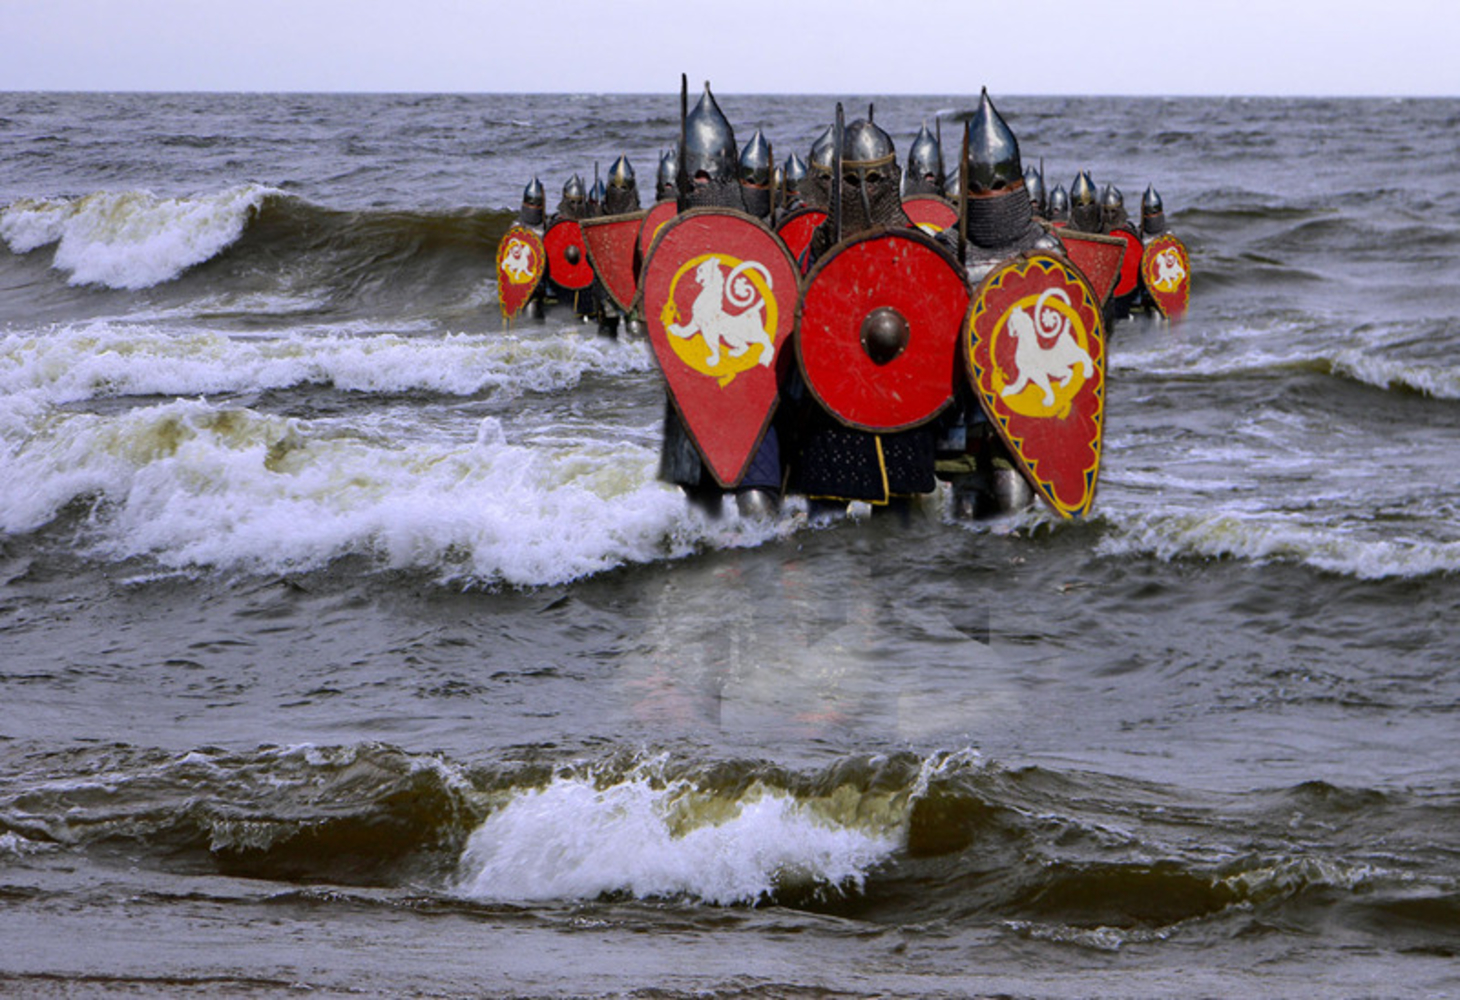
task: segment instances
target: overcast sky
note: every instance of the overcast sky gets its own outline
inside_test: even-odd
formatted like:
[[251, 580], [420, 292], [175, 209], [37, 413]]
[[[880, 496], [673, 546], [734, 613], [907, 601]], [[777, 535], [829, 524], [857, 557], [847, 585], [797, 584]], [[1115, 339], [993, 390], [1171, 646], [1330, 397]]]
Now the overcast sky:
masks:
[[1363, 0], [1244, 2], [1227, 0], [1044, 0], [992, 3], [971, 0], [595, 0], [581, 3], [564, 0], [0, 0], [0, 36], [6, 40], [0, 90], [130, 90], [512, 92], [678, 92], [679, 74], [712, 81], [718, 92], [961, 94], [987, 87], [1001, 94], [1399, 95], [1460, 96], [1460, 6], [1455, 0]]

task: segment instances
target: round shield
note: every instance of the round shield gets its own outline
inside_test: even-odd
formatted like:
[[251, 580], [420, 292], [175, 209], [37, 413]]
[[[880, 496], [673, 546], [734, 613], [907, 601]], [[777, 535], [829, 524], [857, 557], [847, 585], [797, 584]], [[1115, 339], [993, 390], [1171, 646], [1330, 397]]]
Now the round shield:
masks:
[[732, 487], [741, 480], [770, 422], [776, 406], [800, 288], [799, 270], [782, 241], [759, 220], [735, 210], [702, 208], [681, 213], [667, 223], [656, 238], [641, 277], [642, 310], [648, 336], [673, 401], [705, 464], [722, 487]]
[[907, 197], [903, 201], [904, 210], [913, 223], [930, 236], [939, 232], [957, 226], [957, 209], [947, 200], [936, 195], [927, 194]]
[[887, 432], [912, 428], [932, 418], [951, 401], [956, 376], [959, 330], [968, 305], [968, 291], [962, 273], [949, 254], [918, 230], [880, 230], [849, 238], [820, 260], [809, 276], [799, 312], [798, 355], [806, 382], [822, 406], [844, 425], [864, 430]]
[[531, 298], [546, 270], [546, 256], [541, 238], [532, 229], [514, 224], [501, 239], [497, 251], [497, 269], [499, 301], [504, 318], [510, 319], [516, 316]]
[[1190, 268], [1188, 252], [1182, 241], [1173, 234], [1165, 233], [1152, 239], [1145, 248], [1141, 264], [1141, 278], [1154, 304], [1165, 317], [1174, 320], [1181, 318], [1187, 310], [1190, 290]]
[[1067, 261], [1048, 254], [1032, 254], [1011, 260], [990, 273], [976, 289], [965, 326], [968, 374], [982, 407], [1032, 486], [1056, 512], [1066, 517], [1087, 513], [1093, 500], [1103, 438], [1105, 351], [1101, 303], [1084, 276]]
[[777, 233], [784, 242], [794, 258], [799, 261], [809, 246], [813, 232], [828, 216], [826, 212], [819, 209], [804, 207], [788, 214], [777, 227]]
[[677, 214], [678, 210], [676, 200], [659, 201], [650, 208], [639, 230], [638, 238], [639, 256], [641, 263], [646, 262], [654, 239], [665, 224]]
[[578, 221], [565, 219], [554, 223], [545, 233], [543, 243], [547, 255], [549, 279], [561, 288], [576, 291], [589, 287], [593, 282], [594, 274]]
[[638, 271], [638, 238], [647, 212], [639, 212], [581, 220], [580, 227], [591, 265], [603, 286], [621, 310], [629, 312], [636, 296]]
[[1128, 229], [1119, 228], [1112, 231], [1109, 235], [1121, 239], [1125, 242], [1125, 246], [1112, 296], [1116, 298], [1122, 298], [1135, 292], [1139, 285], [1142, 259], [1144, 247], [1139, 237]]

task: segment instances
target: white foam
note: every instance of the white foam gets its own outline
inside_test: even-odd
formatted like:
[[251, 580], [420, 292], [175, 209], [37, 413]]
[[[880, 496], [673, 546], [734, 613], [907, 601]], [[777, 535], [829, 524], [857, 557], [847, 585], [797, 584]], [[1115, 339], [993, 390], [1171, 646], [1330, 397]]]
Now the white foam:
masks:
[[720, 905], [756, 903], [789, 886], [861, 887], [869, 870], [896, 851], [903, 839], [893, 832], [857, 829], [829, 821], [785, 793], [756, 786], [738, 794], [737, 799], [704, 809], [704, 818], [691, 818], [693, 790], [681, 783], [658, 785], [641, 775], [601, 787], [592, 777], [558, 777], [544, 788], [523, 792], [492, 814], [470, 838], [462, 859], [459, 891], [470, 898], [489, 901], [570, 900], [622, 892], [641, 898], [685, 896]]
[[73, 285], [98, 284], [120, 289], [142, 289], [172, 280], [191, 267], [208, 260], [239, 239], [252, 216], [270, 195], [279, 193], [262, 185], [246, 184], [219, 192], [180, 198], [162, 198], [145, 191], [97, 192], [75, 199], [21, 199], [0, 211], [0, 235], [15, 253], [26, 253], [55, 244], [54, 268], [68, 272]]

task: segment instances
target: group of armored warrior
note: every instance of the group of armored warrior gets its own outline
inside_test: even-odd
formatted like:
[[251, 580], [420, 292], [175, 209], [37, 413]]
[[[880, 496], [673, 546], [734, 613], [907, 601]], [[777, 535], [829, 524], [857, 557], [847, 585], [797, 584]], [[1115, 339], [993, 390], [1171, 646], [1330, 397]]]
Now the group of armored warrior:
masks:
[[[929, 235], [973, 290], [1008, 261], [1046, 253], [1062, 260], [1081, 233], [1114, 245], [1117, 237], [1139, 249], [1168, 232], [1161, 198], [1153, 186], [1146, 187], [1138, 221], [1129, 218], [1121, 190], [1109, 183], [1099, 192], [1088, 171], [1080, 171], [1070, 188], [1047, 188], [1041, 167], [1023, 165], [1017, 139], [986, 93], [964, 129], [957, 170], [946, 172], [940, 133], [922, 123], [901, 170], [892, 137], [874, 121], [874, 109], [847, 124], [839, 117], [812, 144], [806, 161], [794, 152], [779, 164], [760, 129], [741, 147], [707, 85], [692, 112], [682, 98], [680, 142], [660, 156], [654, 201], [673, 204], [677, 216], [695, 209], [729, 210], [751, 216], [784, 241], [802, 276], [850, 240], [888, 230]], [[880, 509], [903, 510], [947, 482], [955, 516], [984, 517], [1026, 507], [1038, 496], [1037, 482], [973, 383], [956, 379], [946, 404], [918, 426], [889, 429], [861, 427], [832, 411], [795, 364], [776, 369], [775, 405], [751, 456], [731, 483], [708, 467], [699, 439], [671, 389], [666, 404], [659, 477], [680, 487], [694, 506], [717, 515], [729, 493], [743, 515], [773, 515], [787, 494], [805, 497], [813, 517], [834, 516], [856, 500]], [[576, 174], [564, 186], [555, 213], [547, 214], [543, 186], [536, 177], [526, 187], [517, 224], [543, 234], [559, 220], [590, 220], [642, 212], [635, 174], [625, 155], [590, 187]], [[550, 267], [526, 308], [537, 311], [552, 300], [569, 305], [606, 335], [642, 330], [658, 304], [616, 302], [599, 279], [576, 291], [554, 286]], [[1160, 314], [1145, 282], [1111, 283], [1097, 298], [1102, 339], [1110, 324], [1140, 310]], [[862, 326], [862, 348], [876, 355], [876, 322]], [[907, 339], [906, 323], [888, 333], [894, 355]], [[1088, 380], [1091, 352], [1080, 351]], [[1103, 381], [1095, 392], [1103, 406]]]

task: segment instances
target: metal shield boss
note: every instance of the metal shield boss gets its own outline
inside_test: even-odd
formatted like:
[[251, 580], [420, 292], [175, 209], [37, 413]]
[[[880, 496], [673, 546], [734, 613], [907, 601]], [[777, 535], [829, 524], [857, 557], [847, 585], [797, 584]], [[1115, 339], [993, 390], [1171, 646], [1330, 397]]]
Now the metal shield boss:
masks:
[[1056, 512], [1065, 517], [1087, 514], [1093, 501], [1102, 450], [1105, 391], [1105, 340], [1100, 302], [1084, 277], [1065, 260], [1041, 252], [1015, 258], [990, 273], [975, 291], [965, 327], [968, 374], [982, 406], [1030, 484]]
[[638, 239], [641, 273], [643, 264], [647, 262], [655, 238], [667, 222], [677, 214], [678, 206], [674, 200], [658, 202], [648, 210], [640, 229]]
[[809, 246], [814, 230], [829, 217], [826, 212], [819, 209], [804, 207], [788, 214], [777, 227], [777, 233], [784, 242], [795, 260], [799, 261]]
[[614, 302], [625, 313], [632, 307], [637, 290], [638, 268], [638, 239], [647, 211], [581, 220], [580, 227], [591, 267]]
[[1111, 298], [1120, 275], [1120, 267], [1125, 253], [1126, 243], [1117, 237], [1083, 232], [1063, 227], [1058, 229], [1056, 235], [1063, 247], [1065, 254], [1088, 282], [1102, 304]]
[[1141, 265], [1144, 247], [1138, 235], [1126, 229], [1115, 229], [1109, 235], [1121, 239], [1125, 244], [1112, 295], [1116, 298], [1122, 298], [1135, 292], [1139, 286]]
[[499, 301], [504, 319], [510, 319], [516, 316], [531, 298], [546, 270], [546, 256], [542, 240], [533, 230], [514, 223], [499, 241], [496, 257]]
[[903, 200], [903, 207], [910, 220], [929, 236], [957, 226], [957, 209], [947, 200], [936, 195], [926, 194], [909, 196]]
[[643, 313], [650, 341], [674, 403], [705, 463], [721, 487], [733, 487], [741, 480], [772, 418], [778, 399], [779, 374], [785, 369], [800, 288], [798, 268], [781, 240], [759, 220], [736, 210], [704, 208], [681, 213], [663, 227], [641, 274]]
[[547, 255], [549, 279], [561, 288], [578, 291], [588, 288], [593, 283], [594, 273], [578, 221], [563, 219], [553, 224], [545, 233], [543, 243]]
[[909, 429], [930, 420], [950, 402], [956, 378], [959, 334], [970, 298], [962, 273], [949, 254], [915, 229], [875, 231], [846, 240], [818, 262], [808, 278], [799, 313], [798, 354], [804, 379], [821, 405], [839, 421], [853, 428], [882, 432]]
[[1184, 315], [1188, 307], [1190, 288], [1190, 268], [1188, 252], [1182, 241], [1173, 234], [1166, 233], [1152, 239], [1145, 247], [1141, 265], [1141, 278], [1152, 300], [1161, 313], [1169, 319], [1176, 320]]

